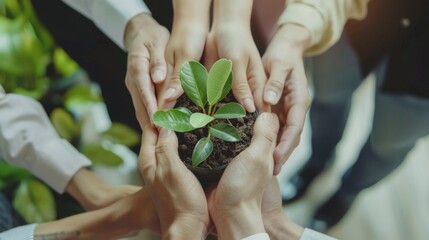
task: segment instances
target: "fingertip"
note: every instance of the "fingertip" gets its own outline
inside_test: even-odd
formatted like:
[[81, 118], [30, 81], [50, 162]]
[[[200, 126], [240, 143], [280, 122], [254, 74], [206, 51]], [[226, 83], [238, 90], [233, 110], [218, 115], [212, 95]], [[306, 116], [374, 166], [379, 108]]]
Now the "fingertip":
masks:
[[248, 112], [252, 113], [256, 111], [256, 108], [254, 103], [252, 99], [250, 98], [246, 98], [242, 101], [243, 103], [243, 105], [247, 112]]
[[166, 72], [160, 69], [156, 69], [152, 74], [152, 81], [157, 84], [164, 82], [164, 81], [166, 77]]
[[279, 101], [280, 97], [279, 98], [279, 94], [276, 93], [276, 92], [272, 90], [269, 90], [264, 93], [264, 101], [272, 105], [276, 105]]

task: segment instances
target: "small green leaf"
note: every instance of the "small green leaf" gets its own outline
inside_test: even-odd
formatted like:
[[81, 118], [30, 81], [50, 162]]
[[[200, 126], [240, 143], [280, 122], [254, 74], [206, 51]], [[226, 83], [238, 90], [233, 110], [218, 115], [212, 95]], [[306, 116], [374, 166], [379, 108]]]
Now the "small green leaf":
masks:
[[192, 112], [188, 109], [184, 107], [176, 107], [178, 108], [173, 108], [184, 113], [190, 116], [192, 115]]
[[201, 139], [200, 139], [196, 145], [193, 151], [192, 158], [192, 166], [195, 167], [197, 166], [207, 159], [210, 155], [213, 150], [213, 144], [210, 138], [205, 137]]
[[112, 143], [121, 144], [126, 145], [124, 146], [130, 147], [134, 146], [139, 143], [140, 139], [140, 135], [133, 129], [126, 125], [121, 123], [113, 123], [111, 127], [106, 131], [102, 134], [102, 138], [111, 141]]
[[190, 131], [194, 129], [190, 122], [190, 116], [183, 112], [175, 109], [165, 110], [160, 110], [154, 113], [153, 118], [155, 124], [161, 127], [162, 127], [179, 132], [186, 132]]
[[214, 63], [210, 70], [208, 75], [207, 88], [207, 95], [208, 101], [211, 106], [215, 105], [220, 99], [222, 95], [224, 87], [231, 73], [232, 65], [232, 61], [225, 59], [221, 59]]
[[29, 179], [21, 182], [15, 194], [13, 201], [13, 207], [17, 210], [27, 223], [40, 223], [54, 220], [56, 217], [56, 210], [54, 198], [52, 193], [47, 186], [39, 181], [34, 179]]
[[81, 150], [83, 154], [89, 158], [94, 164], [97, 164], [109, 166], [118, 166], [122, 164], [123, 162], [122, 158], [113, 152], [109, 150], [104, 148], [101, 144], [95, 143], [97, 144], [87, 144], [83, 146]]
[[219, 100], [220, 101], [224, 99], [228, 94], [230, 91], [232, 87], [233, 75], [232, 71], [231, 71], [228, 77], [227, 82], [226, 82], [222, 92], [222, 94]]
[[79, 134], [79, 127], [77, 123], [75, 122], [70, 113], [69, 113], [63, 109], [59, 108], [57, 108], [52, 112], [50, 117], [53, 125], [61, 137], [69, 141], [70, 141]]
[[227, 103], [220, 107], [213, 116], [218, 119], [224, 119], [241, 118], [246, 116], [246, 114], [245, 110], [242, 105], [239, 104], [234, 102], [230, 102], [232, 103]]
[[196, 128], [201, 128], [205, 126], [216, 118], [213, 117], [202, 113], [193, 113], [190, 118], [190, 122], [193, 127]]
[[203, 108], [207, 101], [207, 96], [206, 92], [207, 84], [207, 78], [208, 74], [207, 71], [203, 65], [196, 61], [188, 61], [183, 64], [181, 68], [180, 75], [181, 86], [188, 97], [193, 103], [202, 108]]
[[209, 128], [210, 133], [214, 136], [225, 141], [232, 142], [237, 142], [241, 140], [237, 130], [236, 128], [229, 124], [223, 123], [219, 123]]

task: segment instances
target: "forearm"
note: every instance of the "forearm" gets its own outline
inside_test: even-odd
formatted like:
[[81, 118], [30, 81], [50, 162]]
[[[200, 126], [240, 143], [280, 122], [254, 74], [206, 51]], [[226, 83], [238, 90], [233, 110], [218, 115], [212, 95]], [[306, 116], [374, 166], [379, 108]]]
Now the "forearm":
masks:
[[220, 239], [242, 239], [258, 233], [262, 233], [266, 231], [262, 220], [261, 211], [256, 205], [250, 205], [244, 204], [229, 211], [224, 214], [218, 216], [215, 221], [216, 228]]
[[233, 0], [235, 1], [227, 0], [214, 0], [214, 13], [213, 26], [216, 27], [216, 26], [221, 27], [226, 27], [230, 25], [241, 24], [250, 28], [250, 23], [251, 15], [252, 11], [253, 1], [249, 0]]
[[209, 23], [210, 10], [211, 0], [173, 0], [174, 18], [174, 22], [183, 21], [202, 24], [208, 27]]
[[292, 222], [283, 214], [279, 216], [274, 218], [268, 218], [272, 221], [264, 222], [266, 231], [269, 235], [271, 240], [284, 240], [282, 239], [298, 240], [300, 239], [303, 233], [304, 229], [300, 226]]

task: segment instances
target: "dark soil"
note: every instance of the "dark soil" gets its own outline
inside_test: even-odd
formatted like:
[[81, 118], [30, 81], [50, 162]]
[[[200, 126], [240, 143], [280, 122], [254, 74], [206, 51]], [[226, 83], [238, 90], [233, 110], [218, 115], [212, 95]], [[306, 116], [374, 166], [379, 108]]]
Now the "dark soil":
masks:
[[[227, 142], [214, 137], [211, 138], [214, 146], [213, 151], [206, 161], [200, 164], [199, 167], [211, 169], [227, 164], [236, 156], [250, 145], [250, 143], [252, 136], [252, 129], [257, 117], [255, 113], [247, 113], [247, 117], [236, 119], [230, 119], [231, 124], [236, 127], [242, 140], [238, 142]], [[179, 155], [186, 164], [191, 165], [192, 152], [197, 142], [202, 138], [208, 136], [208, 126], [223, 122], [227, 123], [227, 120], [215, 120], [203, 128], [185, 133], [177, 133], [179, 144]], [[176, 107], [185, 107], [194, 112], [201, 112], [201, 109], [189, 100], [184, 93], [177, 101]], [[219, 107], [223, 104], [229, 102], [236, 101], [234, 97], [230, 94], [221, 102]]]

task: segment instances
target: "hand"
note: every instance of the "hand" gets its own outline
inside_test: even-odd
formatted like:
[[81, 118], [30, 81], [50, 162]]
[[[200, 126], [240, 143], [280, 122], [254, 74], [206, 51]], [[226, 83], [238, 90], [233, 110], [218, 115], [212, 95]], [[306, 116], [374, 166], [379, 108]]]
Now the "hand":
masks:
[[125, 46], [128, 51], [128, 65], [125, 83], [131, 95], [136, 113], [136, 115], [141, 127], [145, 126], [149, 119], [157, 109], [157, 101], [155, 95], [155, 88], [154, 84], [159, 84], [165, 81], [167, 70], [164, 54], [169, 37], [169, 33], [167, 29], [160, 25], [148, 14], [142, 13], [132, 18], [127, 25], [124, 38]]
[[211, 0], [173, 0], [174, 14], [174, 18], [171, 37], [166, 49], [167, 71], [167, 81], [164, 85], [160, 87], [158, 98], [159, 107], [163, 109], [174, 107], [176, 100], [183, 94], [183, 90], [181, 87], [179, 75], [181, 67], [184, 62], [192, 60], [199, 61], [202, 56], [209, 28], [209, 20]]
[[117, 201], [121, 199], [131, 195], [138, 191], [141, 187], [125, 185], [123, 186], [112, 186], [107, 184], [101, 177], [94, 173], [84, 168], [82, 168], [75, 174], [66, 188], [66, 192], [70, 194], [74, 198], [87, 210], [93, 210], [108, 206]]
[[279, 184], [277, 179], [274, 175], [270, 182], [265, 190], [262, 202], [262, 216], [265, 228], [270, 237], [271, 240], [294, 239], [300, 239], [304, 229], [298, 225], [289, 220], [285, 214], [282, 207], [282, 203], [280, 189]]
[[231, 161], [222, 176], [217, 187], [208, 193], [209, 209], [210, 215], [215, 224], [218, 233], [221, 239], [240, 239], [258, 233], [265, 232], [264, 226], [262, 221], [261, 208], [262, 199], [265, 189], [272, 178], [273, 164], [273, 155], [279, 128], [279, 123], [277, 118], [274, 114], [268, 113], [262, 113], [257, 120], [254, 129], [254, 133], [251, 144], [248, 148]]
[[306, 113], [310, 104], [310, 98], [308, 90], [308, 85], [305, 73], [303, 61], [303, 53], [310, 42], [310, 34], [308, 30], [303, 27], [292, 24], [284, 24], [277, 32], [267, 49], [262, 59], [265, 70], [269, 78], [264, 90], [264, 101], [273, 105], [278, 104], [271, 109], [279, 116], [282, 128], [279, 142], [274, 153], [275, 166], [274, 171], [275, 175], [279, 174], [282, 166], [299, 143], [304, 124]]
[[248, 112], [253, 112], [257, 109], [261, 111], [267, 110], [267, 106], [263, 103], [263, 90], [266, 82], [266, 78], [260, 56], [251, 34], [250, 23], [250, 18], [252, 6], [252, 1], [242, 0], [238, 1], [222, 0], [216, 0], [214, 7], [214, 15], [213, 26], [210, 32], [207, 40], [204, 59], [206, 67], [210, 67], [214, 62], [220, 58], [226, 58], [232, 60], [233, 64], [233, 79], [232, 91], [237, 101], [243, 105]]
[[196, 178], [185, 166], [179, 158], [177, 150], [178, 146], [177, 136], [169, 130], [165, 129], [161, 129], [158, 137], [157, 131], [153, 126], [147, 125], [144, 130], [141, 150], [139, 158], [139, 168], [151, 196], [159, 217], [161, 230], [163, 238], [168, 238], [173, 237], [179, 239], [204, 239], [208, 233], [209, 217], [207, 203], [204, 192], [200, 184]]
[[159, 233], [160, 229], [158, 218], [147, 189], [143, 188], [134, 194], [124, 198], [109, 206], [98, 210], [87, 212], [51, 222], [38, 224], [33, 235], [35, 240], [50, 239], [79, 239], [83, 240], [98, 239], [116, 239], [137, 234], [140, 230], [148, 229]]

